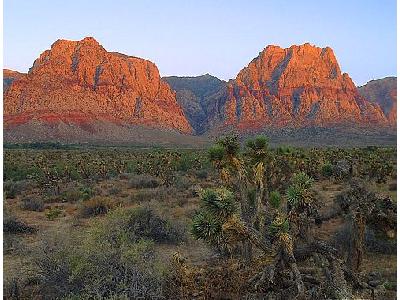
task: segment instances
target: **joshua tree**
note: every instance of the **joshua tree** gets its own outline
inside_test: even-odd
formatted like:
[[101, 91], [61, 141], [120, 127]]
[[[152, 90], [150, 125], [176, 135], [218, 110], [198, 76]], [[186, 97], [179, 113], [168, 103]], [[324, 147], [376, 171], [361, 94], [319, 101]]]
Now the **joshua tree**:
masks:
[[[351, 263], [349, 268], [339, 257], [337, 250], [325, 242], [314, 237], [313, 230], [316, 224], [330, 218], [319, 214], [319, 204], [312, 190], [313, 179], [303, 172], [294, 173], [287, 188], [278, 189], [285, 192], [283, 197], [277, 190], [270, 191], [271, 178], [277, 178], [279, 170], [273, 167], [276, 165], [268, 146], [266, 137], [258, 137], [248, 142], [243, 152], [237, 137], [230, 136], [222, 139], [209, 151], [209, 158], [221, 175], [222, 188], [201, 191], [201, 207], [193, 220], [192, 234], [197, 238], [205, 240], [211, 245], [223, 251], [232, 251], [237, 245], [241, 245], [241, 257], [250, 262], [255, 254], [254, 248], [261, 250], [261, 257], [273, 258], [273, 262], [260, 269], [257, 275], [250, 280], [256, 290], [286, 298], [311, 299], [325, 297], [339, 299], [351, 297], [351, 287], [365, 287], [356, 276], [357, 267], [351, 267], [360, 262]], [[364, 214], [357, 214], [357, 210], [351, 210], [354, 214], [358, 229], [353, 248], [359, 250], [363, 244], [363, 226]], [[297, 263], [301, 260], [309, 262], [321, 276], [317, 277], [312, 275], [301, 273]], [[351, 259], [360, 260], [362, 253], [357, 256], [351, 256]], [[349, 207], [342, 204], [340, 211], [344, 211]]]

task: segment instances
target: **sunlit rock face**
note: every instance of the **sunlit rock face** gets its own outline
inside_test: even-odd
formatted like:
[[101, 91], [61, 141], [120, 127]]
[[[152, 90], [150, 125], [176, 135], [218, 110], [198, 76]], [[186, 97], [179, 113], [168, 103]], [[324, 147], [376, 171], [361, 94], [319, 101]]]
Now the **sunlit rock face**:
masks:
[[225, 97], [219, 98], [219, 103], [214, 106], [220, 108], [213, 111], [217, 114], [210, 119], [222, 121], [223, 126], [233, 126], [239, 129], [255, 129], [265, 127], [280, 127], [291, 126], [295, 127], [312, 126], [320, 126], [327, 127], [339, 124], [348, 124], [388, 125], [389, 121], [379, 106], [366, 100], [358, 91], [348, 74], [342, 73], [332, 49], [328, 47], [320, 48], [307, 43], [299, 46], [295, 45], [285, 49], [275, 46], [268, 46], [244, 68], [240, 71], [236, 78], [228, 83]]
[[[36, 60], [27, 74], [21, 74], [9, 80], [4, 91], [4, 114], [9, 122], [15, 117], [21, 121], [39, 116], [46, 121], [46, 116], [50, 116], [52, 120], [62, 117], [74, 123], [74, 116], [78, 116], [79, 122], [86, 115], [90, 115], [90, 119], [103, 118], [153, 127], [171, 129], [186, 133], [191, 133], [192, 129], [168, 84], [161, 79], [156, 65], [150, 61], [114, 52], [108, 52], [93, 38], [89, 37], [79, 41], [58, 40]], [[5, 69], [4, 73], [11, 72]]]

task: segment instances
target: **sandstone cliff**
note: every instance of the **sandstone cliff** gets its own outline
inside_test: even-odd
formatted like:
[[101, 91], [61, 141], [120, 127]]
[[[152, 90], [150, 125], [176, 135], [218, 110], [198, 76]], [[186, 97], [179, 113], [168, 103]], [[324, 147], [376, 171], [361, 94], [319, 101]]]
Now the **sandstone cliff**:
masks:
[[90, 118], [100, 118], [159, 128], [174, 129], [184, 133], [191, 133], [192, 129], [176, 99], [175, 94], [170, 88], [167, 83], [161, 80], [158, 70], [154, 63], [140, 58], [129, 56], [114, 52], [108, 52], [93, 38], [89, 37], [79, 41], [58, 40], [35, 61], [28, 74], [14, 79], [5, 90], [4, 97], [4, 115], [11, 124], [13, 118], [21, 119], [41, 117], [43, 121], [50, 116], [52, 120], [59, 118], [67, 118], [69, 122], [74, 122], [74, 115], [78, 114], [80, 118], [90, 114]]
[[214, 115], [210, 119], [225, 126], [233, 126], [243, 130], [267, 127], [296, 127], [315, 126], [326, 127], [347, 124], [362, 124], [384, 126], [388, 125], [388, 120], [378, 105], [371, 103], [361, 96], [348, 74], [342, 74], [332, 49], [316, 47], [308, 44], [283, 49], [277, 46], [268, 46], [240, 72], [234, 80], [229, 81], [225, 97], [219, 98], [219, 104], [215, 104]]

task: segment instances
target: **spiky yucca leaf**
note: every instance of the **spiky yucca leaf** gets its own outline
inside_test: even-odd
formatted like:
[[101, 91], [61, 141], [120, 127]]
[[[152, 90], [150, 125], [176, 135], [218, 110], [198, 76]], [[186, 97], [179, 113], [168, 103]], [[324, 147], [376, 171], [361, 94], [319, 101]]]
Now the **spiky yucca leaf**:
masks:
[[232, 156], [236, 156], [238, 153], [240, 149], [240, 145], [239, 140], [237, 135], [228, 135], [230, 136], [226, 136], [218, 140], [217, 144], [223, 147], [227, 154], [227, 155]]
[[213, 146], [209, 149], [208, 154], [209, 160], [213, 163], [220, 163], [223, 159], [225, 154], [225, 150], [223, 146], [218, 144]]
[[191, 231], [192, 235], [197, 239], [201, 239], [212, 244], [217, 241], [219, 236], [222, 232], [222, 225], [221, 221], [214, 216], [209, 213], [201, 211], [199, 212], [193, 217]]
[[304, 189], [307, 189], [311, 187], [314, 181], [312, 178], [305, 173], [303, 172], [299, 172], [294, 175], [292, 181], [294, 186], [295, 185], [296, 185]]
[[225, 188], [220, 188], [216, 189], [206, 189], [202, 191], [200, 195], [201, 197], [201, 207], [206, 211], [218, 218], [223, 220], [233, 215], [236, 211], [237, 207], [233, 193]]
[[303, 188], [297, 185], [292, 185], [290, 186], [289, 186], [286, 192], [286, 197], [289, 204], [294, 207], [298, 205], [301, 201], [302, 198]]

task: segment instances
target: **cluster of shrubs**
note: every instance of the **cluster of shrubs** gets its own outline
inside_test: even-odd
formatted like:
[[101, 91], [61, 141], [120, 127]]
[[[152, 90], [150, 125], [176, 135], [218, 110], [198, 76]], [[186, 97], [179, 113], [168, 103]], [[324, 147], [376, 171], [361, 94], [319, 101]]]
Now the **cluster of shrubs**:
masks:
[[161, 262], [154, 250], [155, 243], [177, 243], [186, 239], [180, 226], [162, 218], [148, 208], [139, 207], [134, 209], [118, 208], [110, 212], [103, 218], [98, 219], [86, 232], [73, 234], [57, 233], [47, 235], [37, 250], [35, 257], [35, 264], [41, 276], [40, 288], [49, 298], [88, 299], [157, 299], [162, 297], [162, 288], [168, 271], [165, 262]]

